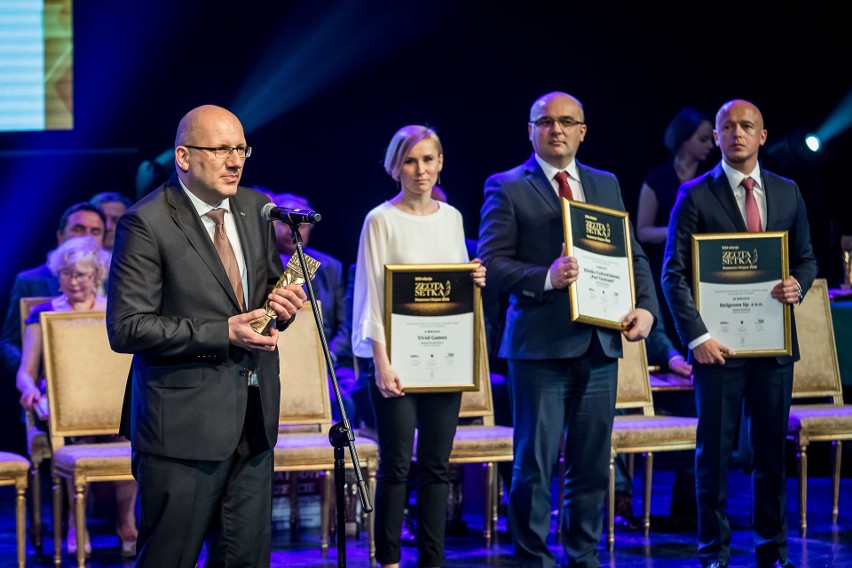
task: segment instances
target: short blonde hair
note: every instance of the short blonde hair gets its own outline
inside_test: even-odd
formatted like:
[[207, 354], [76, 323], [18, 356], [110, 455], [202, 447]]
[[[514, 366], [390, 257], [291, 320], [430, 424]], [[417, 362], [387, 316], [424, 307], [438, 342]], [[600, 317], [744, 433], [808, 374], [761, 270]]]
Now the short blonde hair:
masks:
[[94, 238], [90, 236], [73, 237], [65, 241], [56, 249], [49, 253], [47, 265], [50, 271], [57, 277], [62, 270], [71, 267], [86, 270], [91, 270], [94, 274], [96, 288], [106, 280], [108, 274], [111, 257], [109, 253], [98, 245]]
[[405, 159], [415, 145], [425, 139], [431, 139], [435, 144], [439, 155], [443, 154], [442, 146], [439, 138], [434, 130], [428, 127], [420, 125], [409, 125], [403, 127], [396, 132], [387, 148], [384, 163], [384, 167], [387, 172], [395, 181], [399, 181], [399, 176]]

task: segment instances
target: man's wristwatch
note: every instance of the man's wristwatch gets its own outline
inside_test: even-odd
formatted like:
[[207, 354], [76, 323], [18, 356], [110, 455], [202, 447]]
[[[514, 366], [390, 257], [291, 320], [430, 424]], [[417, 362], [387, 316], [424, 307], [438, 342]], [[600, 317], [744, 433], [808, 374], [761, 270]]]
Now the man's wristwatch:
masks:
[[804, 294], [803, 295], [803, 290], [801, 285], [797, 280], [796, 282], [798, 293], [798, 301], [799, 305], [802, 302]]

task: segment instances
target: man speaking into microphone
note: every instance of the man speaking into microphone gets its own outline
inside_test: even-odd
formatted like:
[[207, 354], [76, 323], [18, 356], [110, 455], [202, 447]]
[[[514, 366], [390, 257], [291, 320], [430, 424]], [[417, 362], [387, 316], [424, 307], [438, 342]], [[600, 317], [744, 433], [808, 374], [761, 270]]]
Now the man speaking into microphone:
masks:
[[[122, 432], [132, 440], [132, 471], [139, 484], [141, 511], [137, 567], [195, 567], [203, 542], [207, 542], [209, 566], [269, 566], [271, 559], [271, 508], [272, 450], [277, 440], [280, 391], [277, 338], [307, 298], [299, 285], [273, 288], [283, 270], [272, 226], [260, 213], [268, 198], [258, 192], [238, 186], [246, 159], [251, 155], [239, 118], [220, 106], [202, 106], [187, 112], [178, 125], [175, 147], [176, 173], [163, 185], [128, 210], [119, 221], [109, 281], [107, 324], [110, 343], [114, 351], [134, 354], [122, 418]], [[268, 335], [258, 334], [249, 323], [262, 315], [266, 301], [278, 316]]]

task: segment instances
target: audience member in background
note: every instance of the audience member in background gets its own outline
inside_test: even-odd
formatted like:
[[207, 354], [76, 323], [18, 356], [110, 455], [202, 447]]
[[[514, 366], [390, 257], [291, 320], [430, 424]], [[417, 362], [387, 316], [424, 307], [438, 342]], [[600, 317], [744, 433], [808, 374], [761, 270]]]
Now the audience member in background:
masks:
[[170, 178], [173, 172], [172, 166], [174, 161], [175, 155], [173, 148], [169, 148], [152, 160], [145, 160], [138, 165], [135, 181], [135, 195], [137, 200], [139, 200], [157, 188]]
[[[21, 363], [17, 373], [16, 385], [21, 395], [20, 400], [21, 406], [32, 411], [35, 405], [40, 407], [39, 415], [44, 419], [46, 406], [41, 401], [45, 399], [42, 363], [43, 350], [39, 315], [43, 312], [54, 311], [89, 311], [106, 309], [106, 297], [99, 291], [108, 273], [110, 256], [92, 236], [68, 239], [49, 255], [47, 266], [52, 274], [58, 278], [60, 295], [47, 302], [33, 307], [27, 319]], [[122, 557], [135, 557], [137, 534], [135, 514], [137, 487], [136, 481], [114, 481], [116, 504], [116, 530], [121, 543]], [[70, 554], [76, 554], [78, 543], [76, 532], [73, 482], [69, 481], [67, 494], [69, 501], [67, 548]], [[86, 554], [92, 552], [88, 532], [83, 539]]]
[[[347, 416], [352, 423], [356, 410], [351, 396], [356, 382], [351, 345], [351, 319], [347, 321], [345, 300], [346, 282], [342, 262], [326, 253], [307, 246], [314, 224], [303, 224], [299, 226], [305, 254], [315, 259], [321, 263], [311, 282], [312, 288], [320, 304], [324, 330], [344, 403]], [[289, 262], [292, 256], [297, 253], [290, 227], [287, 223], [276, 221], [274, 225], [278, 249], [284, 266]], [[253, 189], [267, 193], [277, 207], [310, 210], [314, 209], [305, 197], [289, 193], [274, 193], [262, 187], [255, 186]], [[341, 420], [339, 409], [330, 384], [331, 406], [334, 419]], [[353, 422], [353, 428], [358, 424]]]
[[686, 107], [677, 112], [666, 128], [663, 139], [665, 146], [673, 157], [649, 172], [640, 190], [636, 220], [636, 236], [648, 256], [663, 319], [657, 326], [664, 325], [664, 331], [673, 343], [680, 345], [671, 315], [659, 284], [662, 271], [662, 263], [670, 213], [680, 184], [695, 177], [702, 172], [701, 167], [714, 147], [712, 117], [693, 108]]
[[[405, 392], [406, 380], [390, 362], [385, 340], [384, 269], [385, 264], [468, 263], [461, 215], [456, 209], [430, 197], [443, 165], [442, 147], [435, 131], [423, 126], [409, 124], [395, 133], [386, 151], [385, 170], [400, 186], [399, 194], [369, 212], [363, 226], [359, 244], [354, 292], [353, 353], [360, 358], [372, 358], [374, 379], [369, 388], [374, 409], [380, 456], [375, 503], [376, 561], [384, 566], [398, 566], [400, 561], [400, 539], [406, 500], [406, 483], [414, 451], [415, 427], [418, 431], [416, 484], [417, 502], [422, 505], [416, 507], [418, 559], [419, 566], [442, 566], [444, 562], [444, 543], [449, 483], [449, 461], [461, 403], [461, 392]], [[485, 269], [480, 265], [471, 275], [476, 286], [485, 286]]]
[[[15, 376], [21, 361], [21, 330], [20, 299], [24, 297], [53, 296], [59, 294], [59, 282], [57, 276], [51, 272], [46, 263], [36, 267], [20, 272], [14, 282], [0, 340], [0, 357], [3, 369], [11, 376]], [[60, 219], [56, 237], [59, 245], [71, 238], [81, 236], [92, 236], [98, 245], [102, 247], [106, 221], [103, 213], [98, 207], [87, 202], [82, 202], [73, 205], [66, 209]]]
[[118, 220], [123, 214], [133, 203], [131, 199], [117, 192], [103, 192], [97, 194], [90, 199], [90, 203], [100, 208], [105, 216], [105, 231], [103, 241], [103, 248], [112, 252], [115, 236], [115, 227]]

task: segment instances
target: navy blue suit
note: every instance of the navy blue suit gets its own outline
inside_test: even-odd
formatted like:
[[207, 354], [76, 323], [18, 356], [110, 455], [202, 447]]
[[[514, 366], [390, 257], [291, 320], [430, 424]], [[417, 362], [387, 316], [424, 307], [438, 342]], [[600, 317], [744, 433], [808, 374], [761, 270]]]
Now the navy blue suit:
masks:
[[[521, 566], [552, 566], [555, 559], [545, 543], [550, 530], [551, 508], [550, 478], [558, 456], [560, 436], [567, 431], [565, 451], [567, 470], [564, 484], [562, 541], [572, 566], [598, 566], [597, 547], [602, 531], [602, 505], [607, 488], [610, 441], [617, 387], [617, 360], [623, 352], [620, 332], [571, 321], [570, 295], [567, 289], [544, 291], [549, 266], [560, 254], [564, 240], [561, 201], [533, 155], [525, 164], [490, 177], [485, 184], [485, 200], [481, 213], [479, 255], [488, 269], [488, 284], [511, 294], [499, 356], [508, 359], [513, 412], [515, 457], [510, 502], [509, 522], [518, 561]], [[576, 164], [587, 202], [621, 211], [625, 210], [618, 182], [613, 174]], [[656, 314], [658, 306], [648, 261], [631, 232], [637, 306]]]
[[[730, 359], [723, 365], [702, 365], [693, 361], [694, 383], [699, 422], [697, 434], [696, 471], [699, 514], [699, 556], [705, 565], [718, 561], [727, 562], [730, 556], [731, 529], [726, 514], [728, 466], [741, 407], [744, 401], [749, 439], [753, 452], [754, 509], [753, 518], [758, 566], [771, 566], [775, 560], [786, 558], [785, 439], [792, 394], [793, 362], [799, 358], [794, 324], [792, 330], [793, 356]], [[723, 168], [720, 163], [711, 171], [682, 185], [670, 219], [662, 279], [663, 289], [681, 339], [685, 345], [708, 332], [695, 306], [692, 285], [692, 234], [746, 232], [746, 226]], [[811, 245], [807, 215], [801, 192], [795, 182], [761, 169], [766, 201], [766, 231], [788, 231], [790, 273], [806, 293], [817, 274], [817, 266]]]

